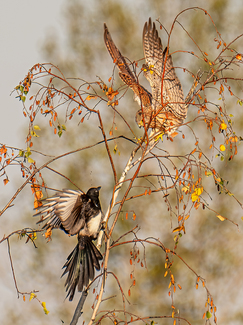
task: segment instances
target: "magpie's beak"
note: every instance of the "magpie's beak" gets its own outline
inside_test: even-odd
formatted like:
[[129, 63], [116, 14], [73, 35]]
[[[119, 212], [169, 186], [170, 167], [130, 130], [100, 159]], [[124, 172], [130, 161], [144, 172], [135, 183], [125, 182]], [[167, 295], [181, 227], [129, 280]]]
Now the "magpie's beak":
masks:
[[101, 187], [100, 185], [98, 188], [97, 186], [97, 190], [100, 191]]

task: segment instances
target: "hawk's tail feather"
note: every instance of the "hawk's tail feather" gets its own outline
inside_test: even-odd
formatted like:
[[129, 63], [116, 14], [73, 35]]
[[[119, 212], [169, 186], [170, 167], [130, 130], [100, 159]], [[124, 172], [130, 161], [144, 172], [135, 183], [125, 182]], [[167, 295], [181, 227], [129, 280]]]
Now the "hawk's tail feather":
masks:
[[69, 255], [66, 262], [63, 267], [65, 269], [62, 275], [63, 276], [68, 272], [67, 278], [65, 283], [67, 294], [67, 298], [69, 295], [69, 300], [72, 301], [77, 287], [80, 293], [84, 288], [88, 286], [90, 280], [93, 281], [95, 272], [93, 269], [100, 270], [100, 260], [102, 260], [102, 256], [100, 252], [93, 243], [91, 239], [87, 237], [80, 237], [79, 242], [74, 249]]

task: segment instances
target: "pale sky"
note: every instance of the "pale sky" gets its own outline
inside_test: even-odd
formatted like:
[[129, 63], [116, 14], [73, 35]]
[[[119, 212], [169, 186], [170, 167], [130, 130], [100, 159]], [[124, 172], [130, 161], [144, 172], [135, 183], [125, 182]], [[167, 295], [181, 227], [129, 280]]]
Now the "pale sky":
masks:
[[28, 71], [34, 64], [42, 61], [40, 50], [49, 29], [54, 28], [58, 29], [61, 25], [61, 16], [64, 0], [53, 1], [45, 0], [40, 1], [32, 0], [27, 0], [21, 1], [17, 0], [5, 1], [1, 0], [0, 21], [0, 28], [1, 58], [0, 62], [1, 82], [0, 80], [1, 108], [0, 143], [3, 143], [14, 146], [23, 146], [25, 135], [23, 131], [23, 126], [28, 124], [23, 115], [21, 103], [15, 98], [15, 94], [9, 95], [15, 86], [24, 78]]

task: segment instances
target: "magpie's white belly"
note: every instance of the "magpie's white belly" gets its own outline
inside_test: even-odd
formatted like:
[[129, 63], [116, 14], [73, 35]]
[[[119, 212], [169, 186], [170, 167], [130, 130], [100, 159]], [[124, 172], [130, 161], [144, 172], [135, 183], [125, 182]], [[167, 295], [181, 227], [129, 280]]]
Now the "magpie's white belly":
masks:
[[91, 235], [96, 236], [100, 228], [101, 221], [102, 215], [102, 214], [103, 213], [99, 212], [100, 213], [90, 219], [87, 224], [87, 229], [89, 233], [90, 237]]

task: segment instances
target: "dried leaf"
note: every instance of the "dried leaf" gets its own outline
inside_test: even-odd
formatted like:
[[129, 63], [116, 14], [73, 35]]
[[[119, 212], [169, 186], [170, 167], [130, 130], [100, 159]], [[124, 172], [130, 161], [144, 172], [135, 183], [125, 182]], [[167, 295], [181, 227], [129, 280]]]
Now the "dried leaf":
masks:
[[225, 219], [223, 216], [219, 215], [216, 216], [222, 221], [226, 220]]
[[9, 181], [8, 179], [4, 179], [3, 181], [5, 186]]
[[242, 55], [238, 53], [236, 56], [236, 59], [241, 60], [242, 60]]

